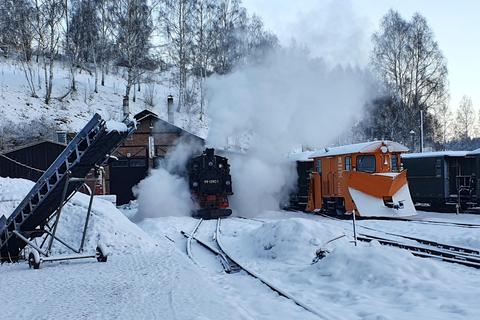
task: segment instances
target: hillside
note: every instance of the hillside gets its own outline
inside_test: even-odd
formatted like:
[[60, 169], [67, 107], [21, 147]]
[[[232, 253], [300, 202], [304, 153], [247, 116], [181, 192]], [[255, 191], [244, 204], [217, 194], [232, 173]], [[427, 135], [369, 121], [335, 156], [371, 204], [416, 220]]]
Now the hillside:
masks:
[[[106, 120], [112, 119], [119, 120], [123, 117], [122, 110], [122, 98], [125, 88], [125, 80], [121, 77], [122, 69], [117, 67], [107, 75], [105, 81], [105, 86], [98, 85], [98, 93], [94, 93], [94, 76], [85, 71], [76, 74], [77, 86], [77, 91], [60, 100], [58, 98], [68, 93], [69, 73], [68, 67], [59, 61], [55, 66], [55, 70], [53, 90], [53, 99], [49, 105], [45, 104], [41, 96], [44, 91], [43, 74], [40, 66], [36, 66], [34, 78], [37, 79], [37, 90], [39, 97], [35, 98], [30, 96], [23, 70], [21, 64], [13, 60], [0, 59], [0, 112], [2, 116], [0, 120], [0, 132], [2, 133], [4, 142], [7, 138], [20, 139], [29, 139], [38, 137], [53, 138], [56, 130], [79, 131], [94, 113], [98, 113]], [[167, 119], [166, 97], [171, 93], [175, 98], [175, 90], [170, 87], [165, 74], [165, 78], [157, 78], [141, 85], [141, 91], [136, 93], [136, 102], [130, 101], [130, 113], [135, 114], [145, 109], [149, 109], [156, 113], [163, 119]], [[206, 127], [204, 123], [199, 122], [198, 117], [182, 112], [175, 112], [175, 124], [201, 136], [206, 136]], [[153, 105], [146, 104], [147, 96], [152, 97]]]

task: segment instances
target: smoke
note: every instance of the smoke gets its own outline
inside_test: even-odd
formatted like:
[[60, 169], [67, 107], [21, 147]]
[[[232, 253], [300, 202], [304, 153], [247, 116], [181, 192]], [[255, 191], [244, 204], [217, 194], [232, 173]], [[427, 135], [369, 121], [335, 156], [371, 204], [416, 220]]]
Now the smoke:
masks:
[[362, 69], [327, 65], [322, 59], [310, 57], [307, 51], [297, 48], [288, 48], [271, 52], [261, 64], [251, 65], [224, 76], [211, 77], [207, 84], [210, 94], [208, 108], [210, 128], [207, 142], [217, 147], [225, 147], [227, 140], [248, 140], [247, 152], [244, 156], [231, 156], [233, 185], [235, 194], [232, 198], [232, 207], [243, 215], [253, 215], [264, 210], [275, 210], [279, 208], [280, 201], [285, 198], [295, 185], [296, 173], [294, 163], [287, 160], [287, 154], [299, 146], [322, 147], [330, 144], [350, 126], [354, 120], [362, 114], [362, 109], [367, 97], [367, 88], [368, 76]]
[[146, 178], [133, 188], [133, 192], [138, 201], [138, 210], [133, 220], [138, 221], [148, 218], [167, 216], [189, 216], [192, 210], [196, 208], [196, 205], [192, 199], [188, 183], [185, 172], [187, 161], [192, 155], [198, 153], [202, 148], [198, 143], [186, 138], [180, 138], [172, 149], [158, 165], [158, 167], [152, 170]]

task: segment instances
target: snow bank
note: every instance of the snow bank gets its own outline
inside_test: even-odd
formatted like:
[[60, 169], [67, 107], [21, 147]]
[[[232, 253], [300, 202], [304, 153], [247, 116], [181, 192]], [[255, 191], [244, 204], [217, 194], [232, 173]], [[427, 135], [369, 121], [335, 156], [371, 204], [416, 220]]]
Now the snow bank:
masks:
[[[128, 220], [113, 204], [103, 199], [95, 198], [93, 202], [92, 210], [92, 214], [86, 240], [85, 250], [93, 250], [99, 241], [103, 242], [108, 247], [110, 252], [115, 253], [129, 253], [140, 250], [149, 250], [156, 246], [155, 241], [133, 223]], [[88, 206], [89, 200], [88, 196], [78, 192], [73, 198], [63, 209], [57, 233], [60, 237], [76, 247], [80, 244], [81, 236]], [[32, 181], [21, 179], [0, 178], [0, 213], [8, 217], [34, 185]], [[57, 253], [65, 253], [68, 251], [61, 245], [57, 243], [54, 249]]]
[[[477, 269], [446, 263], [432, 259], [419, 258], [404, 250], [382, 246], [376, 242], [368, 243], [359, 243], [356, 247], [345, 237], [323, 246], [321, 244], [340, 234], [349, 231], [328, 221], [314, 221], [309, 218], [285, 218], [286, 214], [278, 212], [275, 220], [268, 219], [263, 225], [252, 222], [247, 223], [236, 220], [225, 221], [222, 225], [222, 241], [228, 252], [242, 263], [308, 304], [315, 306], [347, 319], [478, 319], [480, 315], [480, 307], [477, 302], [480, 285], [480, 277]], [[330, 252], [315, 264], [310, 263], [317, 247], [325, 247]], [[429, 226], [435, 233], [436, 227]]]
[[375, 241], [369, 244], [361, 243], [356, 247], [351, 244], [345, 245], [338, 245], [323, 259], [318, 263], [312, 266], [313, 271], [320, 272], [323, 274], [328, 274], [331, 280], [346, 282], [356, 286], [365, 286], [371, 288], [391, 287], [402, 288], [408, 287], [420, 282], [437, 281], [442, 278], [447, 276], [448, 273], [438, 267], [438, 263], [431, 260], [416, 258], [409, 251], [382, 246]]
[[[293, 218], [265, 223], [241, 236], [239, 243], [245, 243], [246, 247], [252, 249], [252, 260], [256, 257], [269, 260], [277, 260], [281, 262], [292, 264], [298, 263], [303, 264], [310, 263], [314, 257], [317, 249], [324, 247], [326, 242], [344, 233], [342, 229], [331, 226], [327, 227], [318, 222], [297, 218]], [[347, 241], [344, 238], [338, 241]]]

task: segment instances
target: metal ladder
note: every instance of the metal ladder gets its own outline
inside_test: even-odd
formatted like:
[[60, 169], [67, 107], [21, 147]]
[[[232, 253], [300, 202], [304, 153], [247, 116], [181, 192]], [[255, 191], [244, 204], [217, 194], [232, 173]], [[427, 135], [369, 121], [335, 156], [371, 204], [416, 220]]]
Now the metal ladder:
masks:
[[[0, 216], [0, 262], [17, 261], [22, 258], [21, 252], [28, 243], [32, 247], [32, 239], [46, 235], [51, 237], [52, 242], [55, 235], [49, 223], [58, 215], [55, 226], [63, 206], [85, 183], [87, 174], [93, 169], [98, 169], [109, 159], [110, 155], [135, 129], [135, 123], [128, 119], [123, 120], [128, 129], [123, 132], [109, 131], [105, 121], [96, 113], [92, 118], [67, 146], [55, 161], [45, 172], [36, 183], [31, 190], [14, 211], [8, 219]], [[81, 248], [83, 248], [83, 239]]]

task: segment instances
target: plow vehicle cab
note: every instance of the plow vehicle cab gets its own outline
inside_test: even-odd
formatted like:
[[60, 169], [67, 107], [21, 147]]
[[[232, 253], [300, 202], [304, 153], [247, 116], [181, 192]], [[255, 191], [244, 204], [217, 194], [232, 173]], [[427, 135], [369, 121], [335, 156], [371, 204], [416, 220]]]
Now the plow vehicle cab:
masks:
[[403, 169], [400, 154], [409, 150], [404, 145], [390, 141], [374, 141], [331, 148], [315, 152], [310, 157], [313, 161], [313, 169], [311, 175], [307, 207], [307, 211], [325, 211], [334, 212], [340, 215], [353, 213], [355, 211], [357, 215], [367, 217], [388, 217], [411, 216], [416, 214], [415, 208], [411, 199], [407, 181], [406, 171]]

